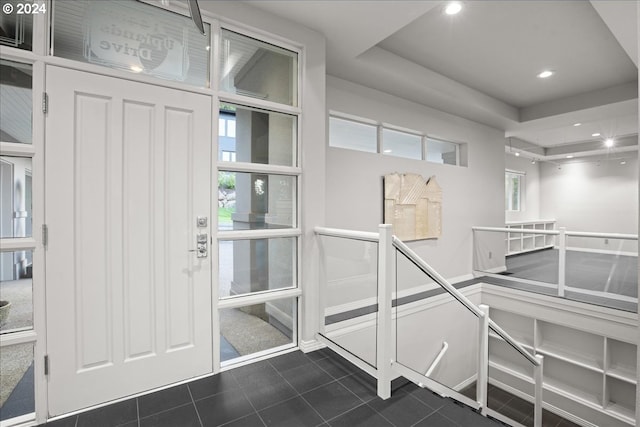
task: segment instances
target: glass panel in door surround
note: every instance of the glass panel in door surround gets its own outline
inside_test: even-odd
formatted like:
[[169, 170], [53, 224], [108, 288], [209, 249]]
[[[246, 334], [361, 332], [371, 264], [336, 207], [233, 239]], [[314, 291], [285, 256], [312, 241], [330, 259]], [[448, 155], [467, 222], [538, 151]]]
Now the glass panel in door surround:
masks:
[[292, 228], [296, 226], [296, 220], [297, 192], [296, 188], [297, 180], [295, 176], [278, 175], [259, 173], [231, 172], [218, 172], [218, 229], [223, 230], [240, 230], [259, 229]]
[[0, 422], [35, 412], [34, 365], [34, 347], [32, 343], [24, 343], [15, 345], [5, 346], [0, 349]]
[[294, 335], [297, 313], [297, 298], [285, 298], [238, 308], [223, 309], [219, 311], [220, 321], [220, 341], [221, 361], [223, 362], [273, 349], [295, 345], [296, 339]]
[[15, 251], [13, 252], [0, 252], [0, 334], [33, 329], [33, 282], [32, 278], [33, 256], [32, 251]]
[[209, 87], [210, 26], [205, 23], [205, 35], [200, 33], [190, 18], [179, 14], [133, 0], [89, 1], [55, 0], [54, 5], [53, 44], [53, 55], [65, 58], [148, 75], [164, 79], [177, 81], [200, 87]]
[[3, 7], [0, 17], [0, 44], [3, 45], [26, 50], [32, 50], [33, 22], [33, 14], [47, 14], [46, 2], [42, 2], [38, 3], [24, 0], [3, 0], [1, 3]]
[[219, 297], [221, 298], [264, 291], [295, 287], [296, 283], [297, 249], [297, 239], [293, 237], [286, 238], [254, 239], [226, 241], [222, 240], [218, 242], [219, 272]]
[[226, 30], [222, 30], [222, 57], [220, 75], [221, 91], [229, 92], [282, 104], [297, 106], [298, 86], [298, 57], [297, 53]]
[[288, 166], [297, 166], [297, 118], [290, 115], [266, 111], [228, 104], [222, 104], [220, 108], [218, 137], [218, 159], [222, 161], [231, 161]]
[[27, 158], [4, 156], [0, 156], [0, 238], [19, 238], [32, 236], [32, 158]]
[[4, 142], [32, 144], [32, 66], [11, 61], [0, 60], [0, 141]]

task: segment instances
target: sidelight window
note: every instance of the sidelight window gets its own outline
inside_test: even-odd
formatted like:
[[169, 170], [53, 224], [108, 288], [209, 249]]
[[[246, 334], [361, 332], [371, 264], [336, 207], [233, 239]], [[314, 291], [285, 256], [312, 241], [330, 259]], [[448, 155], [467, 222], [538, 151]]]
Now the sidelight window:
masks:
[[295, 346], [297, 342], [297, 322], [300, 291], [299, 286], [300, 241], [299, 212], [300, 188], [299, 144], [298, 53], [224, 29], [221, 34], [220, 102], [218, 117], [217, 165], [218, 285], [220, 332], [220, 359], [223, 364], [235, 363]]
[[220, 85], [222, 91], [270, 102], [292, 106], [298, 106], [298, 53], [227, 30], [222, 30], [221, 54]]

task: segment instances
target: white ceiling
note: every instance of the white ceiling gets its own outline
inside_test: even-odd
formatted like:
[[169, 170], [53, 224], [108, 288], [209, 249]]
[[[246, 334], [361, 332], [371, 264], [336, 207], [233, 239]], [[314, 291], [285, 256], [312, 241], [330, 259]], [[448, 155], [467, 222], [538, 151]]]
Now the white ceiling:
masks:
[[[514, 144], [544, 158], [545, 151], [557, 146], [572, 146], [579, 153], [578, 143], [597, 140], [592, 134], [599, 131], [603, 137], [619, 137], [638, 133], [638, 42], [637, 1], [538, 0], [486, 1], [463, 1], [463, 10], [456, 16], [443, 14], [445, 1], [330, 1], [252, 0], [248, 4], [299, 23], [323, 34], [327, 40], [327, 73], [351, 81], [504, 130]], [[536, 74], [547, 68], [554, 70], [556, 74], [547, 80], [536, 79]]]
[[[439, 7], [426, 13], [377, 45], [382, 48], [518, 108], [528, 107], [538, 104], [635, 81], [638, 76], [637, 69], [588, 1], [566, 1], [548, 2], [518, 1], [478, 1], [465, 3], [464, 13], [456, 16], [443, 15]], [[538, 79], [535, 75], [546, 69], [556, 69], [556, 75], [549, 79]]]

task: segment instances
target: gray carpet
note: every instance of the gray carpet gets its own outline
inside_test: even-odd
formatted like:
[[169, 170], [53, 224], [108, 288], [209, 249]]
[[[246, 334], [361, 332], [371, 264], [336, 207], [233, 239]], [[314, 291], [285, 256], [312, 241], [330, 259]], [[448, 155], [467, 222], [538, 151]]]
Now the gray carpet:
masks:
[[292, 343], [292, 339], [288, 337], [266, 320], [259, 316], [249, 314], [239, 309], [225, 309], [220, 311], [220, 325], [221, 337], [236, 351], [227, 351], [221, 355], [222, 361], [229, 360], [224, 357], [234, 358], [238, 355], [242, 356], [252, 354], [257, 352]]

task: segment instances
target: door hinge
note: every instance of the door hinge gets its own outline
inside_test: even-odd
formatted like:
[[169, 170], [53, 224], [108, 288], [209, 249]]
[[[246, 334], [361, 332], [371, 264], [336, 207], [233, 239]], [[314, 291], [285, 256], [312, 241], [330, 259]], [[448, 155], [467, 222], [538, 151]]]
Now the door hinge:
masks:
[[48, 112], [48, 94], [45, 92], [43, 92], [42, 99], [42, 112], [45, 114], [49, 113]]
[[46, 355], [44, 357], [44, 373], [47, 377], [49, 374], [49, 357], [50, 356]]
[[48, 226], [45, 224], [43, 224], [42, 227], [42, 243], [45, 248], [47, 247], [48, 243]]

